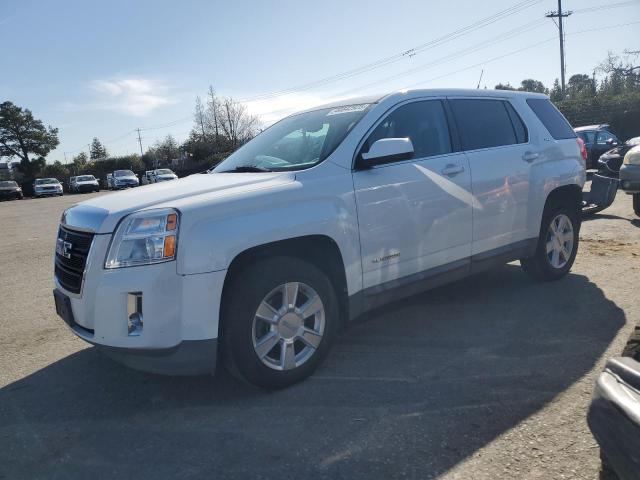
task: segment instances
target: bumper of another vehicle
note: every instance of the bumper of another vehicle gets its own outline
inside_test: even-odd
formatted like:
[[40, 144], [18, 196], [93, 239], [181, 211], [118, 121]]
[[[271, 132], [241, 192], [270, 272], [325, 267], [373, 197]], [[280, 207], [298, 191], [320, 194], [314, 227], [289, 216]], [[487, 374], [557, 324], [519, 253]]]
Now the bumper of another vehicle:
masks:
[[81, 184], [76, 186], [76, 191], [83, 193], [86, 192], [90, 192], [99, 191], [99, 186], [95, 184]]
[[16, 191], [0, 191], [0, 198], [1, 200], [8, 199], [20, 199], [23, 197], [22, 192]]
[[620, 188], [624, 191], [628, 193], [640, 193], [640, 165], [634, 165], [622, 164], [619, 175], [620, 181]]
[[[96, 235], [93, 241], [80, 294], [69, 293], [55, 278], [57, 290], [65, 295], [70, 314], [64, 315], [65, 306], [58, 308], [63, 300], [55, 299], [58, 312], [76, 335], [99, 348], [113, 358], [131, 367], [145, 371], [174, 375], [212, 373], [216, 366], [219, 309], [225, 271], [191, 275], [179, 275], [176, 270], [176, 262], [109, 270], [102, 268], [111, 235]], [[131, 334], [129, 327], [132, 304], [140, 310], [143, 326]], [[131, 301], [132, 296], [140, 296], [139, 304]]]
[[622, 479], [638, 479], [640, 470], [640, 393], [637, 389], [640, 385], [640, 364], [629, 358], [614, 358], [608, 361], [606, 369], [598, 379], [588, 414], [588, 424], [610, 465]]

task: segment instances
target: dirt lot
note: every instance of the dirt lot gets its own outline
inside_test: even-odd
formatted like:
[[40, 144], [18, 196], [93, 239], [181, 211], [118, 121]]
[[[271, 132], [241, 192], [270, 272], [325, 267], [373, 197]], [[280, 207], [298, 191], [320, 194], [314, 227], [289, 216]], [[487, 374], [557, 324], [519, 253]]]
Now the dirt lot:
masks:
[[367, 321], [354, 326], [341, 339], [325, 364], [309, 381], [283, 391], [268, 393], [239, 384], [223, 373], [217, 377], [169, 378], [139, 373], [117, 365], [74, 336], [55, 315], [52, 297], [52, 256], [57, 223], [64, 208], [85, 197], [74, 196], [0, 203], [0, 436], [0, 478], [280, 478], [366, 478], [525, 479], [598, 478], [598, 449], [587, 428], [585, 416], [595, 378], [606, 358], [620, 352], [633, 324], [640, 322], [638, 283], [640, 276], [640, 220], [633, 216], [630, 197], [620, 194], [612, 207], [583, 224], [580, 249], [572, 274], [556, 284], [535, 284], [514, 264], [452, 284], [374, 312]]

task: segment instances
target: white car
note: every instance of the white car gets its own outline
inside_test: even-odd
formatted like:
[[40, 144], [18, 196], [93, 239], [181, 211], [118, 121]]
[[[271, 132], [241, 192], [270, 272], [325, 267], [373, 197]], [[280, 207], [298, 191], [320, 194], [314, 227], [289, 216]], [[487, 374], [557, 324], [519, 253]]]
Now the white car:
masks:
[[63, 188], [60, 182], [55, 178], [44, 178], [42, 179], [36, 179], [33, 184], [34, 197], [53, 196], [63, 196]]
[[585, 152], [569, 124], [544, 95], [518, 92], [475, 90], [416, 90], [350, 100], [289, 116], [255, 137], [207, 174], [193, 176], [146, 189], [95, 198], [66, 210], [61, 220], [55, 256], [56, 309], [75, 334], [124, 363], [142, 370], [172, 374], [214, 372], [218, 349], [229, 369], [252, 383], [271, 388], [289, 385], [310, 375], [327, 354], [342, 324], [380, 305], [506, 262], [519, 259], [525, 271], [540, 280], [556, 280], [567, 274], [577, 253], [582, 187], [585, 181]]
[[76, 193], [95, 192], [99, 191], [99, 184], [97, 179], [92, 175], [81, 175], [79, 176], [71, 177], [69, 183], [70, 191]]
[[107, 174], [107, 180], [108, 188], [113, 189], [122, 189], [135, 187], [139, 186], [139, 179], [133, 171], [129, 170], [116, 170], [111, 174]]
[[143, 184], [157, 183], [160, 182], [174, 180], [178, 179], [178, 177], [172, 170], [168, 169], [158, 169], [146, 171], [143, 177]]

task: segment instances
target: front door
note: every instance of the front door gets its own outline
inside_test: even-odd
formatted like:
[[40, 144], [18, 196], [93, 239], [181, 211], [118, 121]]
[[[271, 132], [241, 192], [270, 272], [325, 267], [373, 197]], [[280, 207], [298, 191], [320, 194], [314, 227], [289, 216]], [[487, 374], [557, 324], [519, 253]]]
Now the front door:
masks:
[[367, 152], [374, 141], [384, 138], [410, 137], [414, 147], [413, 159], [388, 163], [354, 171], [353, 176], [357, 206], [363, 268], [363, 284], [364, 288], [383, 284], [437, 267], [442, 271], [459, 265], [456, 261], [465, 262], [470, 255], [472, 227], [472, 201], [469, 166], [465, 154], [454, 151], [444, 106], [441, 100], [418, 100], [397, 107], [382, 119], [364, 142], [359, 153]]

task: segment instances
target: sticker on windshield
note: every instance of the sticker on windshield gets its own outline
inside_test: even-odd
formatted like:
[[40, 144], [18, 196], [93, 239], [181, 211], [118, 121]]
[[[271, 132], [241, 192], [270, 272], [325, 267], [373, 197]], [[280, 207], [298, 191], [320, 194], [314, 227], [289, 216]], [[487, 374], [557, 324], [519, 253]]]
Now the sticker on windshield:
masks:
[[327, 113], [327, 117], [328, 116], [336, 115], [346, 113], [359, 112], [364, 111], [371, 104], [360, 104], [358, 105], [351, 105], [338, 107], [333, 109]]

